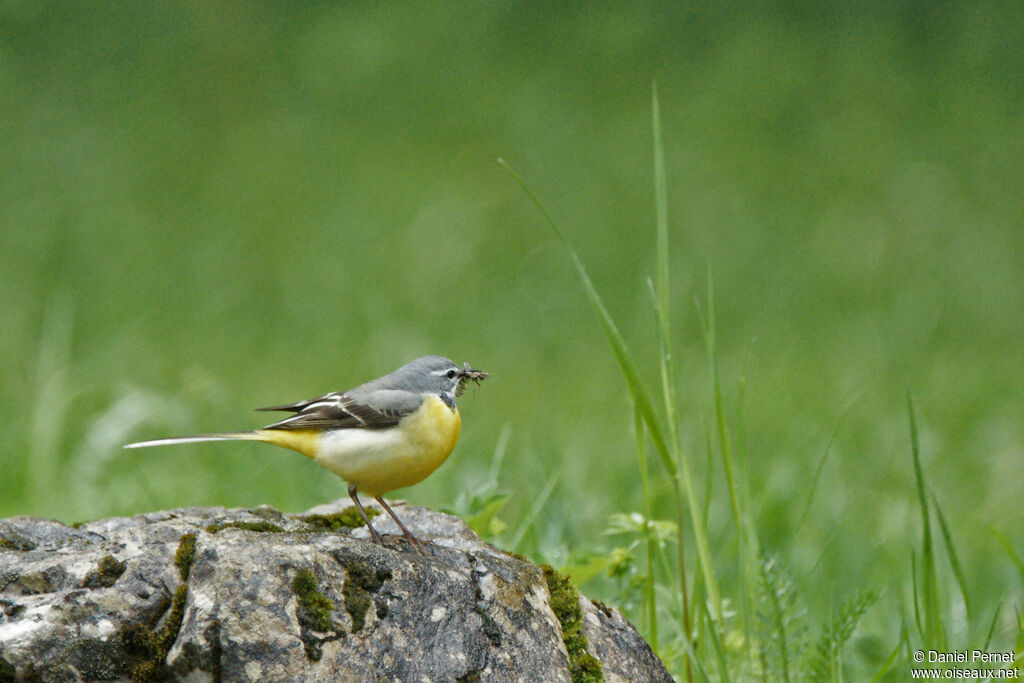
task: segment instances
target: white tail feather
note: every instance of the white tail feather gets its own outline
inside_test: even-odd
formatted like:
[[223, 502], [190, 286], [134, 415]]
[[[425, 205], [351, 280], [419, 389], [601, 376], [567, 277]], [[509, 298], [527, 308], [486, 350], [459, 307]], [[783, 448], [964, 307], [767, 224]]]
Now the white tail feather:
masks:
[[256, 432], [237, 432], [235, 433], [221, 433], [197, 435], [159, 439], [133, 443], [123, 446], [128, 449], [178, 444], [217, 441], [244, 440], [260, 440], [260, 435]]

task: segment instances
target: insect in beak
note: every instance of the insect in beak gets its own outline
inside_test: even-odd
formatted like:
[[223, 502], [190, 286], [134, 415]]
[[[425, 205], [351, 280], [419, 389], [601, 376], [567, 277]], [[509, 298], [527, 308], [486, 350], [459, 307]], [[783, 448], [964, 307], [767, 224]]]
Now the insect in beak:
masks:
[[461, 396], [465, 389], [467, 382], [472, 381], [477, 384], [489, 376], [487, 372], [482, 371], [471, 368], [467, 361], [459, 371], [459, 382], [456, 391], [456, 396]]

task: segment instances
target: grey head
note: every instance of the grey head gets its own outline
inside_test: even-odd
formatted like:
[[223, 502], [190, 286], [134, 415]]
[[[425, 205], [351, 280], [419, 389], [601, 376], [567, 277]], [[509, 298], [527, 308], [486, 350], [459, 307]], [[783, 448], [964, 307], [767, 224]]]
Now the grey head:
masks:
[[455, 398], [461, 395], [469, 381], [478, 383], [488, 376], [488, 373], [471, 368], [468, 363], [461, 366], [447, 358], [439, 356], [424, 356], [408, 363], [389, 374], [349, 390], [346, 394], [354, 398], [373, 392], [384, 390], [395, 390], [406, 391], [418, 394], [433, 394], [438, 396], [450, 407], [455, 408]]

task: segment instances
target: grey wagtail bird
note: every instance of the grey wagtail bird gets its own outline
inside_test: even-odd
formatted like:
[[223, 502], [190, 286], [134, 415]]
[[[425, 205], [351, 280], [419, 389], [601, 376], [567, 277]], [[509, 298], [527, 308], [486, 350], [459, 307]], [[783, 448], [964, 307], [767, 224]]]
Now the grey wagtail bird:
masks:
[[425, 356], [417, 359], [384, 376], [350, 389], [295, 403], [257, 409], [263, 411], [287, 411], [295, 414], [258, 430], [207, 434], [159, 439], [129, 444], [126, 448], [227, 440], [258, 441], [297, 451], [339, 476], [349, 484], [348, 492], [366, 524], [373, 540], [382, 545], [382, 539], [373, 526], [358, 498], [357, 490], [371, 496], [390, 514], [409, 541], [423, 553], [423, 545], [410, 532], [382, 497], [386, 492], [418, 483], [435, 471], [453, 451], [461, 431], [461, 418], [454, 399], [462, 394], [469, 380], [478, 383], [487, 377], [487, 373], [439, 356]]

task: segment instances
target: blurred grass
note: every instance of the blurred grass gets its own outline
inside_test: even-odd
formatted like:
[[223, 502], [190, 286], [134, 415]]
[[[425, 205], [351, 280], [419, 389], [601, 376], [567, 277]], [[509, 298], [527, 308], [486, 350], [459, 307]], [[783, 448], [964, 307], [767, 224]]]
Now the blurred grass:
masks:
[[[263, 424], [249, 409], [351, 386], [423, 353], [441, 353], [492, 372], [493, 380], [462, 398], [465, 432], [449, 464], [403, 497], [440, 508], [486, 484], [503, 427], [510, 426], [499, 487], [511, 495], [500, 514], [526, 551], [565, 564], [580, 550], [603, 551], [608, 516], [645, 508], [625, 387], [561, 247], [495, 159], [501, 155], [528, 178], [578, 251], [648, 383], [658, 379], [657, 327], [646, 282], [656, 272], [649, 83], [659, 82], [670, 231], [672, 353], [681, 449], [704, 454], [718, 421], [694, 296], [703, 296], [707, 264], [715, 271], [716, 352], [723, 398], [749, 490], [744, 513], [756, 522], [759, 545], [783, 557], [820, 624], [841, 610], [856, 588], [885, 587], [882, 603], [909, 599], [907, 550], [918, 545], [921, 501], [907, 457], [905, 386], [913, 388], [922, 466], [978, 618], [1014, 632], [1022, 582], [1005, 552], [1024, 545], [1024, 512], [1017, 503], [1024, 478], [1024, 229], [1023, 18], [1014, 3], [733, 3], [716, 6], [591, 3], [584, 8], [519, 4], [287, 5], [13, 2], [0, 5], [0, 307], [0, 515], [41, 514], [69, 521], [183, 505], [270, 505], [297, 511], [344, 493], [341, 482], [292, 454], [235, 443], [140, 454], [119, 451], [124, 440]], [[722, 472], [712, 470], [707, 530], [723, 587], [741, 585], [735, 535]], [[876, 605], [863, 618], [886, 642], [858, 644], [888, 656], [902, 626]], [[655, 518], [672, 517], [672, 484], [652, 476]], [[596, 579], [585, 591], [615, 596], [615, 580]], [[559, 478], [540, 513], [532, 504], [553, 477]], [[940, 554], [939, 581], [955, 578]], [[823, 461], [808, 515], [809, 483]]]

